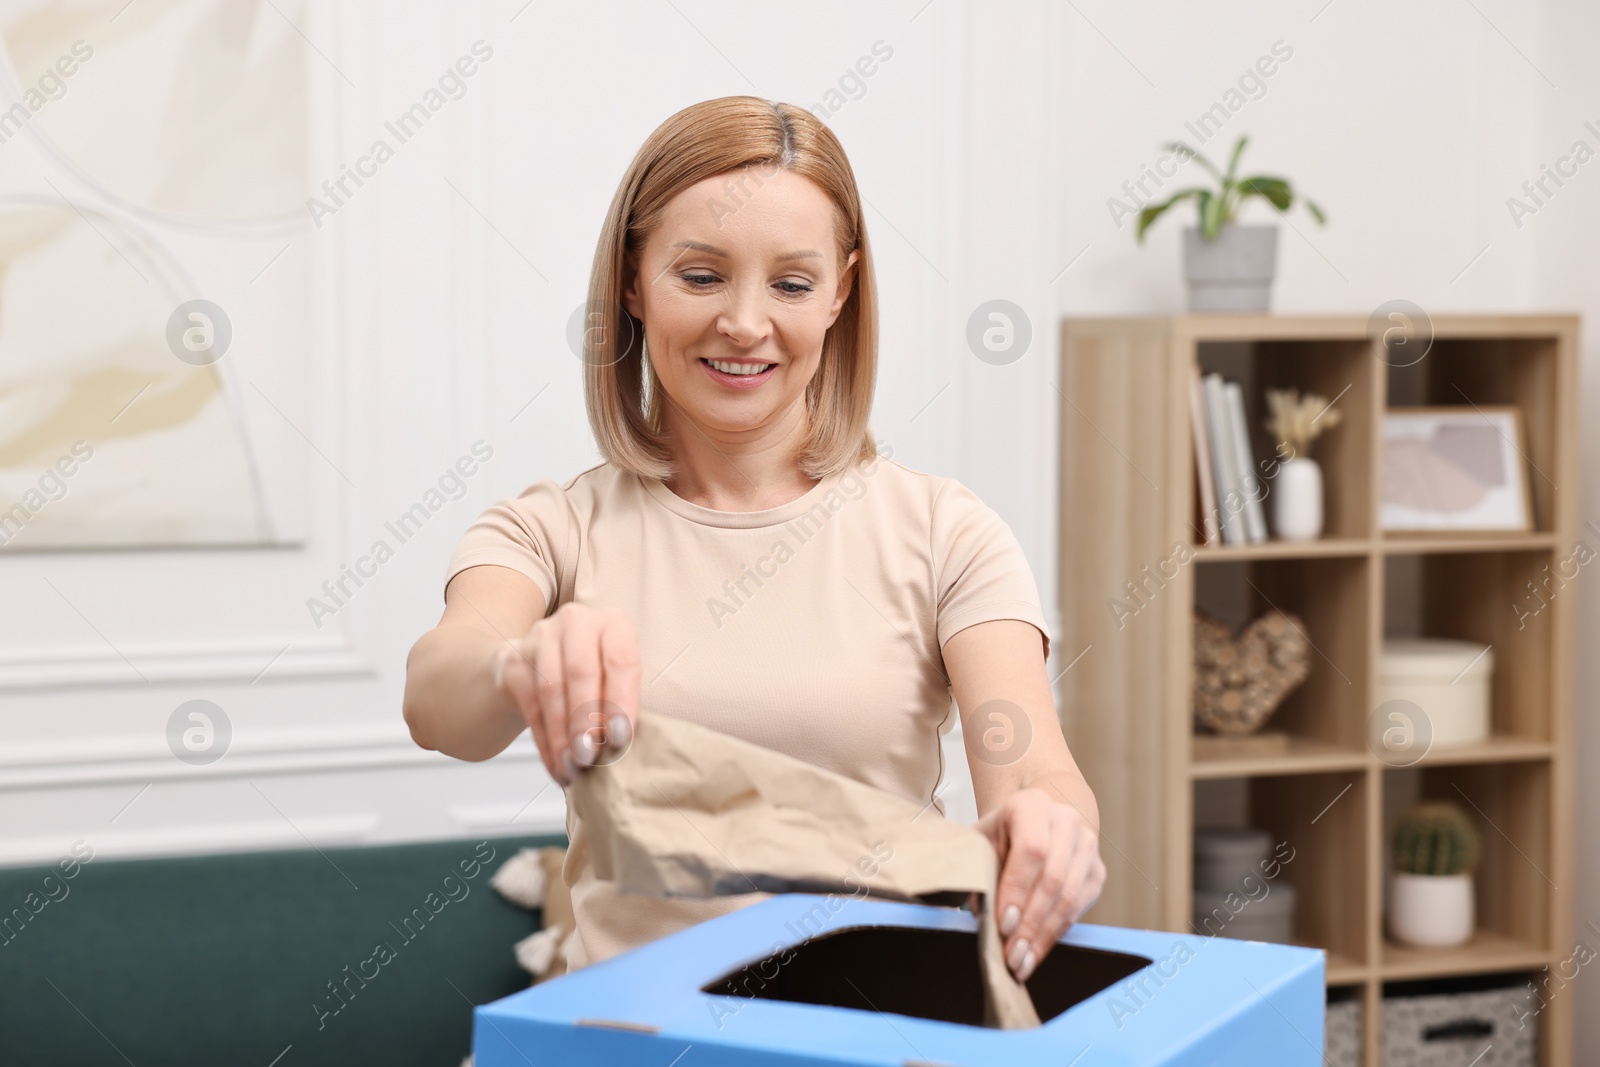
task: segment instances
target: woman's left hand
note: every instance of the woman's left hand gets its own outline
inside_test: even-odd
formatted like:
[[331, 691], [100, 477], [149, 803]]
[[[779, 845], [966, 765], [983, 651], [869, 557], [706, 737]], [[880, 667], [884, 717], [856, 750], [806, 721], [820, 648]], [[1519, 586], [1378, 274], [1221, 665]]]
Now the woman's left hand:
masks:
[[996, 898], [996, 912], [1006, 963], [1019, 981], [1026, 981], [1071, 924], [1097, 901], [1107, 874], [1099, 852], [1097, 831], [1078, 809], [1039, 787], [1017, 789], [975, 824], [994, 844], [1000, 868]]

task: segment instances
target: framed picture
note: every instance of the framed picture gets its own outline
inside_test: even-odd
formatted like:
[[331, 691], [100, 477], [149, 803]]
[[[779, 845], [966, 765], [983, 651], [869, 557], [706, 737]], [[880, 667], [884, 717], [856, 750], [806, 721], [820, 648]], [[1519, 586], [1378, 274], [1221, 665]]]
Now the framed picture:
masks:
[[1390, 409], [1383, 417], [1380, 528], [1384, 532], [1452, 531], [1457, 532], [1530, 531], [1532, 512], [1520, 414], [1516, 407], [1427, 407]]

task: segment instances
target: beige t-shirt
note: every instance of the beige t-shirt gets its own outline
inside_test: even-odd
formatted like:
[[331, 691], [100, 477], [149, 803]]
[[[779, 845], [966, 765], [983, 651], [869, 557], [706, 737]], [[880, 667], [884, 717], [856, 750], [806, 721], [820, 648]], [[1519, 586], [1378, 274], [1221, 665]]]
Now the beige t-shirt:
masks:
[[[448, 565], [446, 581], [467, 567], [488, 564], [510, 567], [536, 582], [553, 612], [562, 568], [570, 568], [573, 598], [586, 605], [624, 610], [636, 624], [641, 656], [640, 711], [690, 720], [943, 810], [934, 793], [944, 769], [940, 738], [952, 727], [954, 705], [942, 657], [943, 644], [962, 628], [993, 619], [1020, 619], [1038, 627], [1048, 656], [1049, 637], [1032, 571], [1013, 533], [997, 514], [955, 479], [919, 473], [882, 456], [825, 478], [798, 499], [760, 512], [722, 512], [685, 501], [658, 479], [641, 478], [604, 463], [560, 483], [546, 479], [487, 508], [462, 537]], [[568, 967], [573, 970], [771, 896], [761, 892], [702, 899], [624, 894], [592, 874], [583, 827], [568, 802], [569, 847], [562, 877], [571, 889], [578, 934], [567, 942]]]

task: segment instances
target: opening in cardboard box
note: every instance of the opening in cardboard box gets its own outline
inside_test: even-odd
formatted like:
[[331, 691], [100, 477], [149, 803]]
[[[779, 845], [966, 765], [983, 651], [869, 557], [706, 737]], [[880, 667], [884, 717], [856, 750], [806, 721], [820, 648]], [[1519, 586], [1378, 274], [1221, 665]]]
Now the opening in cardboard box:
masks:
[[[966, 931], [890, 926], [861, 926], [832, 931], [744, 966], [702, 987], [704, 993], [888, 1012], [964, 1025], [983, 1026], [983, 988], [979, 969], [977, 935]], [[1026, 983], [1042, 1023], [1152, 963], [1150, 959], [1137, 955], [1057, 944]]]

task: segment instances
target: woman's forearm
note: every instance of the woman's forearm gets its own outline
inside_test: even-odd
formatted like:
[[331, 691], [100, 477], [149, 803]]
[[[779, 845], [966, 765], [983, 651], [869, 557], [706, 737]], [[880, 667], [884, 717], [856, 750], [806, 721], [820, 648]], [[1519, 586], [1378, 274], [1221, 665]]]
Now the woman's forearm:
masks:
[[443, 622], [417, 640], [407, 657], [403, 713], [416, 744], [463, 760], [482, 761], [502, 752], [527, 726], [509, 696], [496, 689], [493, 674], [494, 658], [507, 645], [504, 640], [464, 623]]
[[1092, 790], [1076, 765], [1070, 763], [1065, 766], [1050, 766], [1025, 778], [1019, 788], [1039, 788], [1050, 794], [1052, 799], [1069, 804], [1080, 812], [1088, 823], [1098, 831], [1100, 823], [1097, 802]]

